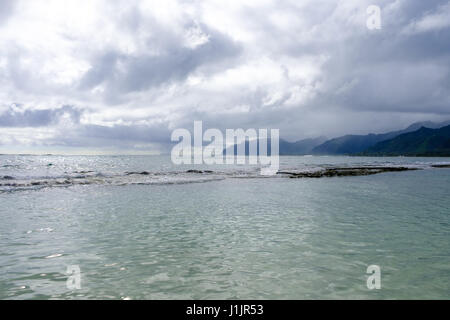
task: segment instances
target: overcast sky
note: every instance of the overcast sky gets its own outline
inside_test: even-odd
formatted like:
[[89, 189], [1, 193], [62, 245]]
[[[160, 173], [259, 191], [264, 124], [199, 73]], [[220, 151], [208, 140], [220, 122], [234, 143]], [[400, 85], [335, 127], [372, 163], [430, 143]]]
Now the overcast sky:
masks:
[[[325, 135], [329, 138], [348, 133], [376, 133], [405, 127], [415, 121], [428, 120], [441, 121], [450, 119], [450, 2], [430, 0], [358, 0], [226, 1], [220, 0], [192, 1], [78, 1], [0, 0], [0, 152], [62, 151], [67, 152], [149, 152], [163, 150], [174, 128], [191, 128], [194, 120], [203, 120], [205, 128], [279, 128], [281, 136], [291, 141]], [[366, 8], [372, 4], [381, 7], [381, 30], [368, 30]]]

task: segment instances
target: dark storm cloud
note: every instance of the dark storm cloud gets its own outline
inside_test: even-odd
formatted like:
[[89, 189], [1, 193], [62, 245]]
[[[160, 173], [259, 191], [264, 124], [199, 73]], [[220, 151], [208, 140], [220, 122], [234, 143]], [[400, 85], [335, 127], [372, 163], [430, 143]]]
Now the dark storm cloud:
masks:
[[11, 107], [0, 115], [0, 127], [41, 127], [55, 124], [65, 115], [69, 117], [72, 122], [79, 123], [81, 112], [77, 109], [71, 106], [64, 106], [57, 109], [24, 110], [22, 111]]
[[[409, 24], [416, 22], [428, 14], [439, 12], [448, 1], [404, 1], [396, 15], [390, 16], [382, 16], [383, 25], [382, 30], [351, 35], [344, 43], [313, 43], [309, 50], [316, 54], [328, 52], [330, 58], [324, 66], [323, 82], [324, 86], [317, 98], [313, 103], [322, 110], [345, 109], [357, 112], [396, 112], [440, 114], [447, 117], [450, 113], [450, 89], [448, 85], [450, 76], [450, 28], [445, 27], [410, 33], [404, 31]], [[301, 48], [290, 53], [298, 54]]]
[[[398, 19], [389, 21], [388, 20], [389, 24], [398, 25], [404, 24], [405, 22], [409, 22], [420, 19], [425, 14], [429, 13], [443, 5], [447, 4], [449, 2], [446, 0], [428, 0], [426, 1], [397, 1], [399, 3], [400, 9], [401, 14], [395, 16]], [[391, 4], [396, 1], [382, 1], [384, 5]]]
[[[227, 36], [216, 31], [203, 26], [203, 28], [208, 35], [209, 39], [206, 43], [200, 45], [194, 48], [184, 47], [177, 43], [170, 41], [162, 54], [126, 55], [115, 51], [107, 52], [96, 57], [91, 68], [80, 81], [80, 89], [91, 89], [96, 86], [104, 83], [108, 94], [113, 95], [144, 90], [169, 82], [178, 82], [182, 81], [194, 71], [202, 67], [207, 67], [213, 64], [219, 64], [229, 59], [234, 58], [239, 54], [241, 50], [240, 46]], [[150, 50], [153, 42], [149, 38], [149, 48]]]

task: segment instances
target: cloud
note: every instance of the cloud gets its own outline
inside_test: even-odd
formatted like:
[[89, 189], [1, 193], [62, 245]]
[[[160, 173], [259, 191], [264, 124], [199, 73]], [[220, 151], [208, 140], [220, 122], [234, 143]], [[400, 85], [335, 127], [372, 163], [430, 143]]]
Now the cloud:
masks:
[[0, 2], [0, 27], [6, 22], [13, 12], [15, 0], [3, 0], [1, 1]]
[[129, 55], [114, 51], [103, 53], [93, 61], [91, 69], [85, 73], [80, 82], [80, 89], [85, 90], [92, 89], [103, 84], [104, 90], [109, 95], [113, 95], [145, 90], [172, 82], [182, 82], [191, 74], [200, 68], [206, 68], [238, 55], [240, 50], [239, 46], [227, 36], [211, 29], [204, 28], [208, 35], [206, 41], [188, 47], [176, 45], [165, 47], [163, 54], [152, 54], [144, 53], [140, 55]]
[[404, 30], [405, 33], [421, 33], [425, 32], [436, 31], [450, 27], [450, 3], [446, 3], [441, 5], [435, 10], [430, 13], [424, 14], [421, 18], [410, 23]]
[[[374, 3], [368, 0], [247, 1], [227, 3], [220, 1], [90, 1], [36, 1], [0, 1], [0, 13], [5, 21], [0, 26], [0, 128], [3, 144], [38, 145], [101, 148], [108, 146], [127, 149], [164, 148], [174, 128], [192, 126], [193, 120], [203, 120], [205, 127], [225, 128], [279, 128], [282, 137], [292, 140], [323, 135], [332, 136], [349, 133], [380, 132], [399, 128], [419, 120], [445, 120], [449, 118], [450, 88], [450, 53], [449, 2], [440, 0], [420, 1], [398, 0], [380, 0], [382, 30], [366, 29], [366, 7]], [[9, 107], [13, 102], [20, 106], [18, 110]]]
[[0, 127], [37, 127], [50, 126], [59, 123], [59, 121], [64, 119], [79, 124], [81, 112], [72, 106], [63, 106], [57, 109], [21, 110], [17, 105], [13, 105], [7, 110], [0, 114]]

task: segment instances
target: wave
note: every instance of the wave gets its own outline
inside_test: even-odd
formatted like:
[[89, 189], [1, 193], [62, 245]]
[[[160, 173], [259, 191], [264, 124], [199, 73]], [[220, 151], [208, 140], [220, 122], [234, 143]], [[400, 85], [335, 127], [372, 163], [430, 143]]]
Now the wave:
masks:
[[181, 184], [198, 183], [223, 180], [225, 176], [218, 174], [209, 174], [206, 176], [201, 172], [194, 172], [190, 171], [180, 172], [127, 172], [119, 174], [106, 174], [90, 171], [85, 174], [77, 174], [59, 176], [27, 177], [16, 178], [11, 176], [7, 176], [0, 177], [0, 192], [7, 192], [23, 190], [38, 189], [49, 187], [65, 187], [79, 185], [109, 185], [113, 186], [134, 185], [160, 185]]
[[230, 178], [244, 179], [261, 178], [314, 178], [371, 175], [386, 172], [395, 172], [412, 170], [450, 168], [450, 163], [441, 163], [437, 163], [398, 165], [360, 165], [356, 166], [352, 165], [338, 167], [329, 165], [312, 165], [300, 167], [287, 167], [279, 170], [276, 175], [268, 176], [261, 175], [259, 169], [255, 167], [243, 169], [215, 170], [197, 169], [191, 169], [183, 171], [129, 171], [113, 174], [107, 174], [90, 170], [79, 171], [75, 171], [69, 174], [51, 176], [27, 177], [18, 177], [10, 175], [6, 175], [0, 176], [0, 193], [24, 190], [29, 190], [53, 187], [66, 187], [78, 185], [109, 185], [113, 186], [136, 185], [163, 185], [180, 184], [201, 183], [214, 181], [218, 181]]

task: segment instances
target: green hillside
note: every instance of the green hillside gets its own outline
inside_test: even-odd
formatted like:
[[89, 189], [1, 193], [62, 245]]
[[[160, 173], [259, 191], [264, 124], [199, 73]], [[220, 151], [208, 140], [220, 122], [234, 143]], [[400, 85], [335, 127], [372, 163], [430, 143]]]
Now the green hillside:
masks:
[[416, 131], [408, 133], [402, 134], [392, 139], [380, 142], [361, 153], [361, 155], [372, 156], [450, 156], [450, 125], [437, 129], [432, 129], [423, 127]]
[[362, 152], [382, 141], [392, 139], [402, 134], [415, 131], [423, 127], [435, 129], [450, 125], [450, 121], [440, 122], [442, 123], [436, 123], [429, 121], [422, 122], [418, 122], [411, 125], [405, 129], [381, 134], [353, 135], [347, 135], [331, 139], [316, 147], [312, 151], [313, 154], [322, 155], [342, 155], [344, 154], [349, 155]]

